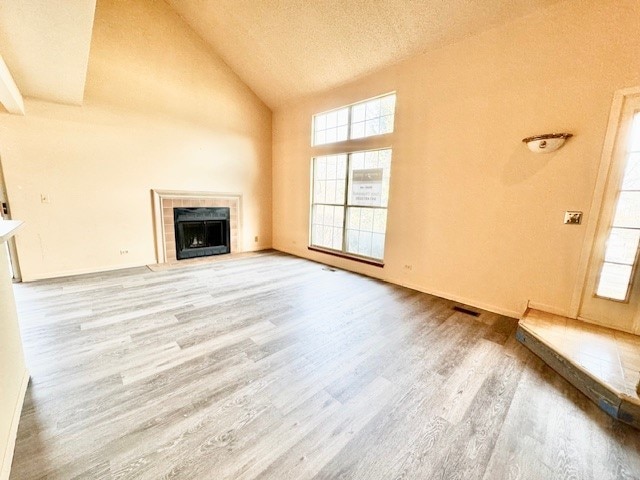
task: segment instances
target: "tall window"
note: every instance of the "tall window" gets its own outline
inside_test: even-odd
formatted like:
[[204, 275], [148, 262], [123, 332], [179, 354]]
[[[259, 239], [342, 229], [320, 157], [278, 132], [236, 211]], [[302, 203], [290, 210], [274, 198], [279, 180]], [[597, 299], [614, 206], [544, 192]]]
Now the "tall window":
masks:
[[312, 143], [314, 147], [343, 141], [344, 153], [316, 156], [312, 162], [312, 195], [310, 237], [311, 246], [382, 262], [384, 255], [392, 152], [391, 148], [362, 150], [369, 137], [393, 133], [396, 95], [392, 93], [312, 116]]
[[626, 165], [621, 186], [619, 190], [616, 208], [606, 245], [604, 261], [601, 268], [596, 294], [598, 296], [615, 300], [626, 301], [629, 295], [629, 289], [637, 261], [640, 238], [640, 113], [636, 113], [634, 117], [631, 136], [627, 151]]

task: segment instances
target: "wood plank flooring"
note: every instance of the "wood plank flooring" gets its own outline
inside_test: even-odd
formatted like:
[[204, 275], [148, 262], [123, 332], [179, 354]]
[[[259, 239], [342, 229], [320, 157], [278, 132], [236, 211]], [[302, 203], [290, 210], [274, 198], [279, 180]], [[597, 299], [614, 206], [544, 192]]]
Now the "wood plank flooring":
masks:
[[453, 302], [275, 252], [185, 269], [152, 272], [147, 267], [15, 286], [28, 364], [32, 376], [19, 429], [11, 479], [380, 479], [640, 479], [640, 436], [637, 431], [610, 418], [514, 339], [516, 320], [483, 311], [478, 318], [453, 310]]

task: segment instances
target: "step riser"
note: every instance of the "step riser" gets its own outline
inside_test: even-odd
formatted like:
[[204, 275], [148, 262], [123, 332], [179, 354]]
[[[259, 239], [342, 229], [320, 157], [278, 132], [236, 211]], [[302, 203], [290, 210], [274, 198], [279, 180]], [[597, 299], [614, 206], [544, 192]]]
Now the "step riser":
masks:
[[583, 371], [566, 358], [540, 340], [520, 325], [516, 333], [516, 339], [539, 357], [554, 370], [584, 394], [605, 412], [615, 418], [640, 430], [640, 407], [627, 401]]

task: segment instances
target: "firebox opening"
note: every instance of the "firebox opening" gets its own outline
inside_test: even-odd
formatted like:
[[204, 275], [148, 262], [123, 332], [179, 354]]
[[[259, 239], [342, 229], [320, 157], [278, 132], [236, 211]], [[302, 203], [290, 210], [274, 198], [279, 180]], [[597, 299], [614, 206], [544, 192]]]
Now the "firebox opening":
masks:
[[230, 253], [230, 209], [225, 207], [216, 207], [214, 208], [174, 208], [176, 248], [176, 255], [178, 260], [206, 256]]

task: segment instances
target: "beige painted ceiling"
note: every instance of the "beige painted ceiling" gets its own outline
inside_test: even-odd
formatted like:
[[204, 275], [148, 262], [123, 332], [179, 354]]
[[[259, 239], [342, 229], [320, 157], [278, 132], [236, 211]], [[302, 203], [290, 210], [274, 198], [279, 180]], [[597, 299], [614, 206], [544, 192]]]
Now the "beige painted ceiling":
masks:
[[185, 20], [234, 70], [270, 107], [275, 108], [296, 98], [331, 88], [411, 56], [460, 39], [556, 3], [561, 0], [166, 0]]
[[81, 104], [83, 99], [96, 0], [0, 0], [0, 54], [4, 59], [22, 95], [38, 98], [60, 103]]

